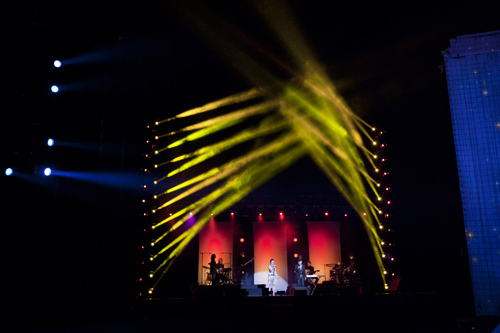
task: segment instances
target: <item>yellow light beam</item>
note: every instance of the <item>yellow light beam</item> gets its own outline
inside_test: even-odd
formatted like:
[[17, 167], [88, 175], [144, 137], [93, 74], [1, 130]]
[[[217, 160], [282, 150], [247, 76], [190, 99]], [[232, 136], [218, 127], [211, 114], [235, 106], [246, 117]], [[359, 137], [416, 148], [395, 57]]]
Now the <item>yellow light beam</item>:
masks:
[[[197, 123], [183, 128], [177, 131], [170, 132], [168, 135], [173, 135], [184, 132], [196, 130], [213, 126], [211, 129], [215, 133], [214, 127], [218, 130], [222, 129], [214, 126], [220, 124], [225, 125], [232, 122], [230, 121], [237, 121], [242, 119], [240, 118], [245, 118], [268, 112], [278, 105], [278, 102], [275, 100], [270, 100], [262, 103], [239, 110], [220, 116]], [[180, 144], [181, 143], [176, 143], [169, 146], [171, 148]], [[210, 133], [205, 133], [197, 138], [213, 133]]]
[[157, 122], [159, 123], [167, 122], [175, 119], [187, 117], [214, 110], [221, 107], [242, 102], [245, 101], [260, 97], [263, 95], [262, 91], [258, 88], [254, 88], [247, 91], [235, 94], [221, 99], [213, 102], [208, 103], [202, 106], [191, 109], [181, 113], [173, 117], [163, 120]]

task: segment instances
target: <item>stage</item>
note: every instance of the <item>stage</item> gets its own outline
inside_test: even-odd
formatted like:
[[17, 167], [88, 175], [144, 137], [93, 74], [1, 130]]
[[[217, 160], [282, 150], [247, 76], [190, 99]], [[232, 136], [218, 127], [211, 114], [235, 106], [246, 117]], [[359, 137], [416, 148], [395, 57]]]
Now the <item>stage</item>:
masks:
[[[298, 329], [305, 329], [317, 331], [382, 332], [492, 332], [500, 322], [500, 318], [466, 316], [454, 297], [433, 293], [360, 293], [342, 292], [337, 294], [308, 296], [301, 294], [294, 296], [256, 297], [248, 297], [234, 293], [219, 293], [210, 297], [174, 298], [152, 298], [119, 305], [88, 304], [77, 312], [64, 311], [42, 316], [46, 308], [28, 315], [28, 320], [23, 320], [24, 332], [159, 332], [178, 330], [189, 332], [253, 332], [262, 330], [276, 332], [282, 332]], [[215, 286], [213, 290], [232, 289], [238, 286]]]

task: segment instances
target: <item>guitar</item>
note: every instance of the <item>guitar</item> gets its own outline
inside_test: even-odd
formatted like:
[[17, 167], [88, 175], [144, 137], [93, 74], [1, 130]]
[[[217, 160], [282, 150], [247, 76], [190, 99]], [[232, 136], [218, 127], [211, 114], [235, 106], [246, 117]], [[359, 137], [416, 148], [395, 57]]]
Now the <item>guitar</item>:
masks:
[[241, 265], [241, 268], [245, 267], [247, 265], [253, 261], [254, 261], [256, 257], [254, 255], [254, 257], [250, 259], [250, 260], [245, 263]]
[[321, 270], [314, 270], [314, 272], [311, 272], [310, 269], [306, 269], [306, 271], [305, 269], [306, 275], [313, 275], [318, 272]]

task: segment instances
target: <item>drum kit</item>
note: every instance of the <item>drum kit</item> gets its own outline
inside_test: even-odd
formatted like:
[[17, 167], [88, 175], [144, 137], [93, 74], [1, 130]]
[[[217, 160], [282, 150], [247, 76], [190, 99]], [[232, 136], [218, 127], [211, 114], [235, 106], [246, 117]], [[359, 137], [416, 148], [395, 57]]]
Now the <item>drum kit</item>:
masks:
[[212, 274], [210, 274], [210, 267], [208, 266], [202, 266], [203, 269], [207, 271], [206, 274], [207, 277], [204, 284], [232, 284], [233, 282], [231, 278], [231, 274], [232, 268], [228, 267], [223, 267], [223, 265], [218, 265], [217, 272], [216, 276], [217, 282], [218, 283], [214, 283]]
[[324, 266], [332, 268], [330, 270], [330, 281], [334, 281], [338, 284], [349, 284], [350, 280], [350, 268], [348, 265], [344, 265], [340, 263], [336, 263], [338, 264], [327, 264]]

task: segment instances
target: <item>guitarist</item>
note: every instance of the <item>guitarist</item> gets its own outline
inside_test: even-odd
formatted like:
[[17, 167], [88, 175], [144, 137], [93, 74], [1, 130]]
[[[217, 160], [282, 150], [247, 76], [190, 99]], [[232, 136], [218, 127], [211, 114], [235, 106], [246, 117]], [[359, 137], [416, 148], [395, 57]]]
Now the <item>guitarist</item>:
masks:
[[[311, 263], [311, 261], [308, 261], [306, 267], [306, 275], [313, 275], [320, 271], [319, 270], [315, 270]], [[316, 277], [316, 278], [308, 278], [307, 280], [309, 285], [313, 285], [313, 279], [314, 279], [314, 284], [317, 284], [319, 278]]]
[[256, 258], [254, 257], [248, 260], [249, 259], [245, 257], [245, 255], [244, 251], [242, 251], [239, 256], [237, 260], [239, 279], [241, 282], [241, 284], [250, 284], [251, 281], [248, 280], [251, 274], [248, 273], [252, 271], [252, 269], [251, 265], [248, 265]]

